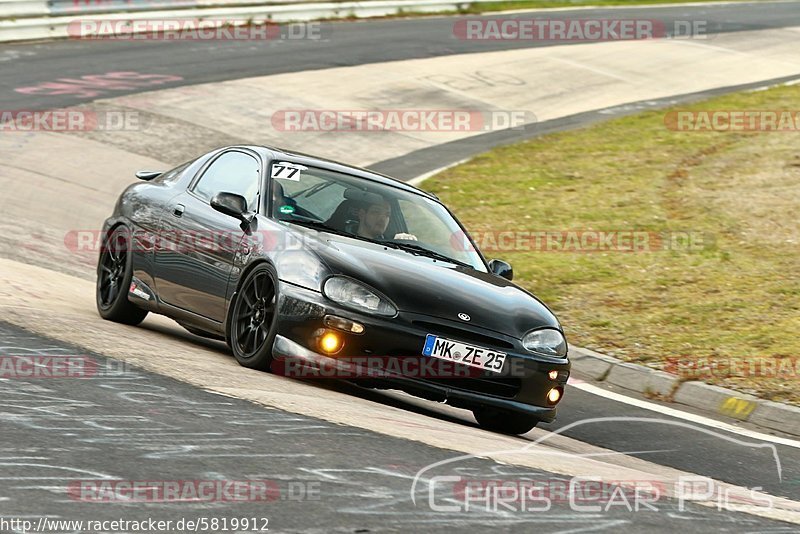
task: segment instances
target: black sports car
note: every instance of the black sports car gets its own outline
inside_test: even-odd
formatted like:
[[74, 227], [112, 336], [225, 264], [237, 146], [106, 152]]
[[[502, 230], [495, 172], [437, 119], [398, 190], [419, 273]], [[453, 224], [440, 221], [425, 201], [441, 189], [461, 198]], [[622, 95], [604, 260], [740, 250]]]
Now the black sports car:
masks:
[[366, 387], [391, 388], [472, 410], [481, 427], [508, 433], [526, 433], [540, 421], [552, 422], [570, 371], [566, 341], [556, 316], [533, 295], [511, 283], [512, 267], [499, 260], [486, 261], [455, 217], [434, 195], [374, 172], [322, 159], [264, 147], [240, 146], [219, 149], [167, 172], [138, 172], [141, 181], [125, 189], [103, 228], [96, 291], [97, 308], [104, 319], [138, 325], [149, 311], [169, 316], [194, 334], [224, 339], [241, 365], [304, 376], [309, 369], [336, 371], [322, 374], [350, 379]]

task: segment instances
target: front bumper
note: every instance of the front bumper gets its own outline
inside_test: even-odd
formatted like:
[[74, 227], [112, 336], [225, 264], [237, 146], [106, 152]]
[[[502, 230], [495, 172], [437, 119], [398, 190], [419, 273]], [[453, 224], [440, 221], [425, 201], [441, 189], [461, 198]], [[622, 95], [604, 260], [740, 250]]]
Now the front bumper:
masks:
[[[347, 310], [331, 302], [319, 293], [281, 282], [278, 326], [273, 352], [277, 365], [288, 371], [286, 363], [299, 360], [329, 369], [336, 368], [344, 372], [331, 375], [311, 375], [345, 378], [359, 377], [357, 382], [370, 387], [400, 389], [413, 395], [463, 408], [490, 407], [531, 415], [545, 422], [555, 420], [556, 408], [547, 401], [547, 393], [553, 388], [561, 388], [562, 394], [569, 374], [570, 366], [568, 359], [541, 357], [524, 352], [516, 339], [479, 328], [421, 314], [401, 312], [395, 318], [382, 318]], [[496, 349], [507, 354], [503, 372], [495, 373], [454, 363], [449, 367], [455, 372], [427, 374], [419, 372], [409, 374], [385, 373], [374, 374], [376, 362], [379, 366], [399, 362], [406, 365], [387, 365], [390, 370], [404, 369], [423, 370], [432, 359], [421, 354], [426, 334], [435, 334], [478, 346]], [[345, 341], [341, 351], [331, 356], [322, 354], [318, 342], [321, 335], [332, 330], [323, 323], [325, 315], [334, 315], [355, 321], [365, 326], [363, 335], [333, 330]], [[547, 376], [550, 371], [556, 371], [558, 376], [554, 381]], [[353, 361], [360, 370], [353, 375]]]

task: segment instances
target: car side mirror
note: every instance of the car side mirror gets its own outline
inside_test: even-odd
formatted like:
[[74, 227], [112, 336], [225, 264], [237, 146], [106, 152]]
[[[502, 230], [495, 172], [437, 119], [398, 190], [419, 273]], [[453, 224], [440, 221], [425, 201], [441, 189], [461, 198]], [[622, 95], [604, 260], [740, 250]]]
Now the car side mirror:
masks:
[[513, 270], [512, 266], [508, 263], [504, 261], [496, 259], [492, 259], [494, 260], [490, 260], [488, 264], [491, 271], [494, 275], [504, 278], [510, 281], [513, 279]]
[[211, 199], [210, 204], [212, 208], [219, 212], [237, 219], [248, 225], [254, 219], [254, 214], [247, 211], [247, 200], [242, 196], [238, 194], [227, 192], [219, 192]]

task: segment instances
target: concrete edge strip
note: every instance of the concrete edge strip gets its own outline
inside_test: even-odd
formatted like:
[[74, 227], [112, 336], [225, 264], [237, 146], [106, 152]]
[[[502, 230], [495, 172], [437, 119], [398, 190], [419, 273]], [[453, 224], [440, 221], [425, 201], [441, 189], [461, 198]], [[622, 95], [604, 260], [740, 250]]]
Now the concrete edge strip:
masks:
[[580, 347], [572, 347], [573, 370], [596, 382], [602, 382], [669, 402], [685, 405], [707, 412], [713, 412], [718, 415], [754, 424], [763, 428], [782, 432], [800, 438], [800, 407], [766, 400], [748, 394], [698, 381], [688, 381], [674, 374], [644, 366], [630, 363]]
[[[644, 366], [630, 363], [581, 347], [572, 347], [573, 369], [596, 382], [603, 382], [673, 403], [681, 404], [769, 429], [800, 437], [800, 407], [766, 400], [737, 391], [707, 384], [700, 381], [688, 381], [674, 374]], [[659, 109], [683, 103], [689, 103], [711, 97], [735, 92], [795, 84], [800, 79], [800, 75], [787, 77], [640, 102], [592, 111], [539, 123], [532, 123], [516, 130], [505, 130], [483, 134], [427, 148], [371, 165], [371, 169], [401, 178], [418, 187], [424, 180], [440, 172], [467, 161], [477, 154], [496, 147], [574, 128], [577, 125], [587, 125], [611, 118], [622, 117], [643, 111]]]

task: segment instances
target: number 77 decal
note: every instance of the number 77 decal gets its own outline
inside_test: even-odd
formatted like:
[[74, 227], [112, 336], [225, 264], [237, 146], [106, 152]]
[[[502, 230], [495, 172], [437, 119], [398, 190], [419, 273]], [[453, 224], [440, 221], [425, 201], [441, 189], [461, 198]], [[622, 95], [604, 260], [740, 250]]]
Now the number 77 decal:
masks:
[[277, 162], [272, 165], [272, 170], [271, 174], [272, 178], [295, 181], [300, 181], [301, 171], [308, 170], [305, 166], [288, 162]]

